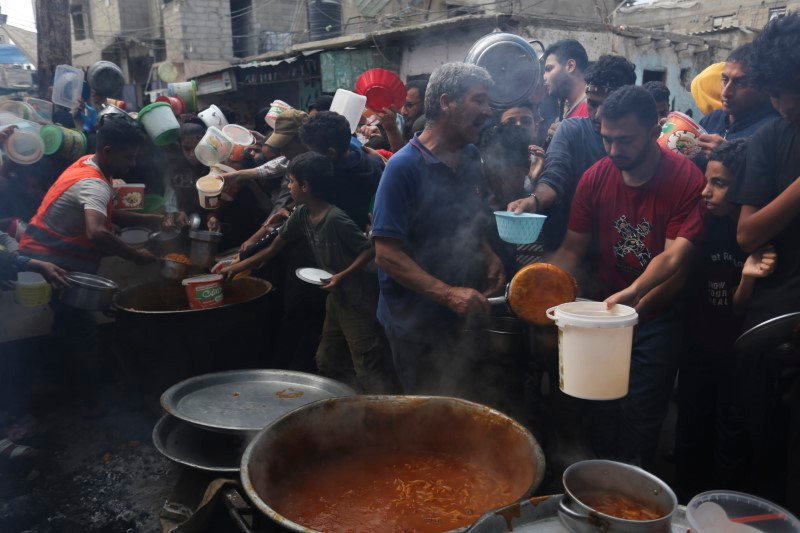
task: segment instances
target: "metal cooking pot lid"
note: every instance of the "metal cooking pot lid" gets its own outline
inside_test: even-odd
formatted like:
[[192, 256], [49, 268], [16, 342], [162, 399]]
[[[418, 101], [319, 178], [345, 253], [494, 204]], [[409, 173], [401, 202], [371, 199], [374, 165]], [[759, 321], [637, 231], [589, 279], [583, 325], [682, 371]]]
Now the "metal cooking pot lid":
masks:
[[490, 106], [495, 107], [508, 107], [519, 104], [529, 99], [536, 88], [541, 82], [541, 65], [532, 46], [524, 38], [508, 33], [493, 33], [483, 37], [475, 43], [465, 58], [465, 62], [475, 64], [484, 68], [490, 73], [494, 81], [494, 85], [490, 94]]
[[783, 344], [793, 343], [795, 348], [800, 347], [800, 312], [795, 312], [773, 318], [755, 326], [742, 334], [735, 342], [735, 349], [740, 353], [758, 355], [766, 351], [773, 350]]
[[69, 272], [64, 277], [72, 284], [76, 286], [94, 289], [118, 289], [118, 285], [113, 281], [109, 279], [94, 275], [78, 272]]

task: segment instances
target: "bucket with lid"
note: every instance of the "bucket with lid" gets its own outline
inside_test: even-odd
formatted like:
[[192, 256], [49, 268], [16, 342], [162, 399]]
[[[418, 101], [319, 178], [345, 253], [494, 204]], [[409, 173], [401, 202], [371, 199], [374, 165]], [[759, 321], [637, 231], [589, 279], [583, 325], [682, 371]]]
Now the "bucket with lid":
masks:
[[68, 65], [57, 65], [54, 75], [52, 102], [58, 105], [71, 109], [78, 104], [82, 94], [84, 79], [84, 74], [82, 70]]
[[180, 126], [175, 116], [169, 103], [163, 102], [155, 102], [145, 107], [139, 111], [138, 119], [143, 125], [149, 136], [155, 145], [162, 146], [170, 144], [178, 139]]
[[177, 96], [185, 103], [188, 112], [196, 113], [198, 108], [197, 97], [197, 88], [195, 80], [187, 82], [168, 83], [167, 96]]
[[68, 161], [75, 161], [86, 153], [88, 144], [85, 134], [79, 131], [66, 128], [59, 125], [50, 124], [42, 127], [40, 131], [40, 136], [44, 144], [44, 154], [49, 156], [57, 153], [61, 157]]
[[51, 298], [52, 288], [42, 276], [41, 274], [33, 272], [19, 272], [17, 275], [17, 281], [15, 289], [15, 299], [18, 304], [27, 307], [34, 307], [48, 304]]
[[357, 129], [361, 116], [365, 109], [366, 105], [367, 97], [344, 89], [337, 89], [329, 111], [335, 112], [345, 117], [348, 121], [350, 125], [351, 135]]
[[204, 122], [207, 127], [214, 127], [221, 128], [229, 124], [222, 111], [217, 106], [212, 104], [206, 109], [199, 113], [198, 117]]
[[222, 128], [223, 133], [227, 135], [234, 143], [232, 151], [228, 159], [232, 161], [241, 161], [245, 155], [245, 150], [256, 141], [250, 131], [243, 127], [235, 124], [229, 124]]
[[633, 308], [618, 304], [609, 310], [604, 302], [577, 301], [562, 304], [547, 310], [547, 315], [558, 328], [559, 347], [560, 389], [567, 394], [578, 398], [590, 400], [610, 400], [624, 397], [628, 392], [630, 366], [634, 325], [638, 324], [638, 315]]
[[228, 159], [233, 149], [234, 141], [221, 130], [215, 127], [209, 127], [203, 137], [195, 147], [195, 155], [199, 162], [206, 166], [211, 167]]
[[224, 179], [217, 176], [208, 175], [197, 180], [196, 185], [197, 190], [201, 207], [208, 209], [215, 209], [219, 207], [220, 199], [224, 185]]

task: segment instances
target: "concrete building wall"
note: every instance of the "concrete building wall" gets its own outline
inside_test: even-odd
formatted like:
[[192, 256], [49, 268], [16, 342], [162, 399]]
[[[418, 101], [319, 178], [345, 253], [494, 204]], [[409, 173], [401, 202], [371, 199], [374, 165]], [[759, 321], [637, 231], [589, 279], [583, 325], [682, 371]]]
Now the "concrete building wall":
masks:
[[162, 14], [165, 31], [166, 55], [168, 60], [177, 62], [188, 60], [229, 61], [233, 60], [233, 47], [230, 20], [230, 5], [228, 0], [174, 0], [163, 7]]

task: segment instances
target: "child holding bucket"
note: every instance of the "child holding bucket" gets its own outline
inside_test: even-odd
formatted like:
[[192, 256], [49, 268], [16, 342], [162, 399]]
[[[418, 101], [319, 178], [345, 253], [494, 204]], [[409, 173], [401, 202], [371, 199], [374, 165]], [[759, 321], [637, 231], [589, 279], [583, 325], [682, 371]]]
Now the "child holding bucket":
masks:
[[776, 255], [771, 244], [750, 255], [742, 251], [736, 241], [736, 235], [739, 207], [725, 200], [728, 188], [744, 174], [747, 140], [734, 140], [720, 145], [710, 153], [706, 173], [706, 185], [702, 192], [706, 234], [696, 259], [687, 293], [688, 300], [685, 321], [685, 342], [679, 365], [679, 407], [675, 450], [679, 490], [689, 496], [720, 485], [743, 489], [747, 447], [740, 411], [734, 405], [734, 343], [742, 330], [742, 315], [753, 291], [756, 279], [769, 276], [776, 266]]
[[330, 203], [333, 166], [327, 158], [314, 152], [308, 152], [293, 159], [288, 168], [290, 193], [298, 206], [284, 225], [279, 235], [269, 247], [248, 258], [222, 270], [229, 277], [272, 259], [288, 244], [303, 238], [308, 239], [319, 267], [334, 274], [329, 278], [321, 280], [323, 289], [329, 292], [321, 340], [316, 355], [317, 366], [321, 374], [355, 383], [362, 390], [369, 393], [386, 393], [392, 390], [391, 374], [388, 370], [388, 358], [380, 327], [376, 319], [377, 295], [377, 280], [362, 268], [374, 255], [374, 249], [369, 240], [346, 213]]

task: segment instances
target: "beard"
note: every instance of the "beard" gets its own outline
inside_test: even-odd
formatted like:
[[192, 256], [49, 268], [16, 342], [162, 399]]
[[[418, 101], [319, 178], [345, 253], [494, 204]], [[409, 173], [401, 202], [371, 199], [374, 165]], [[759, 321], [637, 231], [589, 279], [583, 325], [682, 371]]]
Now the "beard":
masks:
[[612, 162], [617, 169], [621, 171], [628, 171], [636, 168], [642, 164], [647, 157], [648, 153], [647, 147], [644, 147], [639, 154], [638, 154], [633, 158], [623, 158], [611, 157]]

